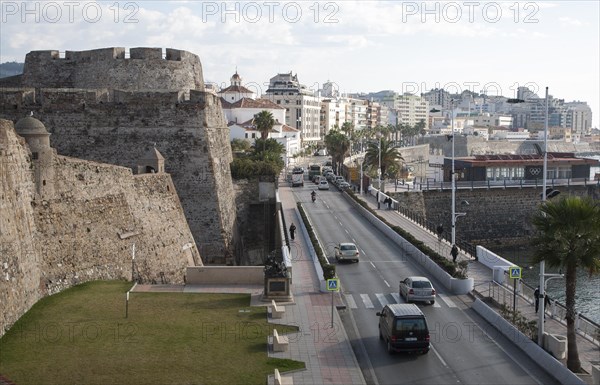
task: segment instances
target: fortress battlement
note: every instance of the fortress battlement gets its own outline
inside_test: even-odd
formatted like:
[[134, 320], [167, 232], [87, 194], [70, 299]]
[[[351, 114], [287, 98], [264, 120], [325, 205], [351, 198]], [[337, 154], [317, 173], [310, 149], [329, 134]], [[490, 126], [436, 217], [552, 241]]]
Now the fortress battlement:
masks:
[[121, 46], [82, 51], [66, 51], [63, 58], [58, 50], [30, 51], [25, 58], [24, 71], [20, 79], [20, 86], [42, 88], [102, 88], [128, 90], [151, 90], [184, 90], [188, 95], [190, 90], [205, 90], [201, 63], [198, 56], [187, 51], [169, 48], [165, 49], [163, 54], [163, 48], [137, 47], [129, 49], [129, 59], [125, 48]]
[[26, 56], [26, 63], [33, 64], [37, 62], [54, 60], [90, 62], [120, 59], [125, 60], [163, 60], [174, 61], [199, 60], [196, 55], [184, 50], [169, 48], [165, 50], [166, 54], [163, 55], [163, 48], [141, 47], [137, 47], [129, 49], [129, 59], [126, 58], [126, 49], [123, 47], [110, 47], [91, 50], [77, 51], [65, 51], [65, 56], [61, 58], [59, 50], [42, 50], [29, 52]]

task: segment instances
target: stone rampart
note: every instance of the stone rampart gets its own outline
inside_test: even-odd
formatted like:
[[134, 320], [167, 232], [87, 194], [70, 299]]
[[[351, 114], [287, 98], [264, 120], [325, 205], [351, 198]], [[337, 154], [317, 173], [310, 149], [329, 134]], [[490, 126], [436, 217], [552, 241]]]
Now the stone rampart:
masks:
[[[10, 122], [0, 119], [0, 228], [1, 266], [0, 297], [3, 307], [0, 329], [1, 334], [42, 296], [54, 293], [81, 282], [100, 279], [131, 279], [133, 275], [145, 282], [184, 283], [185, 267], [203, 264], [188, 226], [170, 175], [165, 173], [133, 175], [129, 168], [55, 155], [45, 167], [53, 170], [42, 178], [45, 186], [53, 186], [37, 194], [33, 171], [39, 166], [31, 161], [28, 147], [16, 133]], [[135, 260], [131, 259], [135, 243]]]
[[[530, 186], [521, 188], [467, 189], [456, 189], [456, 212], [467, 214], [457, 218], [456, 225], [457, 236], [474, 244], [479, 244], [483, 246], [495, 246], [499, 244], [524, 243], [532, 233], [531, 217], [537, 209], [540, 202], [541, 187]], [[451, 189], [441, 191], [433, 191], [390, 193], [393, 197], [399, 201], [400, 206], [422, 216], [435, 225], [441, 223], [447, 232], [451, 232]], [[569, 194], [583, 196], [590, 196], [596, 199], [600, 199], [600, 186], [596, 185], [580, 186], [555, 186], [563, 194]]]
[[236, 222], [235, 192], [232, 183], [229, 166], [232, 161], [228, 130], [218, 96], [192, 89], [189, 99], [183, 97], [182, 91], [156, 91], [138, 92], [101, 89], [91, 90], [70, 90], [42, 89], [37, 92], [27, 89], [11, 89], [8, 93], [0, 92], [0, 98], [19, 101], [0, 104], [0, 117], [16, 121], [33, 111], [36, 118], [42, 121], [52, 136], [52, 145], [59, 154], [92, 161], [119, 165], [135, 170], [149, 147], [155, 145], [165, 159], [165, 171], [171, 175], [191, 230], [205, 263], [230, 263], [233, 255], [233, 244]]
[[167, 49], [164, 60], [161, 48], [131, 48], [127, 59], [125, 48], [121, 47], [113, 47], [82, 51], [66, 51], [63, 59], [57, 50], [32, 51], [26, 55], [21, 83], [22, 87], [50, 88], [104, 88], [126, 90], [183, 90], [188, 94], [190, 89], [204, 91], [204, 84], [201, 64], [198, 56], [186, 51], [174, 49]]

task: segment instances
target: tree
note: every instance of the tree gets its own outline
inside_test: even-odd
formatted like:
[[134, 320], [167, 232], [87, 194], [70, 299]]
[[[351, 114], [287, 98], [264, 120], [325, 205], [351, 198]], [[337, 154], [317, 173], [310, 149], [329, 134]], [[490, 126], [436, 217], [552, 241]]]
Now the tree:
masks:
[[347, 136], [341, 132], [336, 130], [331, 130], [324, 138], [325, 143], [328, 153], [332, 156], [333, 168], [339, 176], [340, 165], [343, 164], [344, 159], [349, 150], [350, 146], [350, 142]]
[[245, 152], [249, 151], [251, 147], [251, 143], [247, 140], [238, 138], [236, 138], [231, 141], [231, 148], [233, 152]]
[[257, 129], [261, 134], [261, 139], [267, 139], [269, 133], [275, 124], [276, 123], [273, 117], [272, 113], [266, 110], [264, 110], [254, 115], [254, 123]]
[[557, 267], [565, 270], [565, 280], [567, 335], [567, 367], [574, 373], [580, 372], [581, 366], [578, 352], [575, 327], [576, 315], [575, 303], [577, 272], [578, 267], [586, 269], [590, 275], [600, 273], [600, 206], [589, 197], [567, 196], [555, 201], [546, 201], [532, 219], [532, 223], [538, 232], [531, 241], [534, 248], [533, 262], [546, 261], [550, 267]]
[[382, 139], [369, 143], [365, 155], [365, 164], [369, 167], [376, 169], [379, 167], [379, 159], [380, 155], [379, 146], [381, 142], [381, 169], [380, 169], [383, 185], [379, 187], [384, 193], [386, 169], [395, 165], [400, 161], [404, 160], [397, 148], [393, 146], [392, 142], [382, 137]]
[[283, 159], [282, 161], [281, 156], [285, 151], [284, 147], [282, 144], [271, 138], [267, 139], [263, 139], [257, 138], [253, 146], [252, 159], [259, 160], [270, 161], [283, 164]]

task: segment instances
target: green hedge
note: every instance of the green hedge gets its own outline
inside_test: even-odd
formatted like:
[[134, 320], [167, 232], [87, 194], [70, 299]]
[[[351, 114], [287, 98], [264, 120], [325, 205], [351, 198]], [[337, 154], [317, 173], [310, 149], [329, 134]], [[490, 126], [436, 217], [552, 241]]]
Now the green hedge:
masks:
[[302, 206], [301, 202], [297, 202], [297, 206], [305, 226], [308, 232], [311, 241], [321, 266], [323, 270], [323, 277], [325, 280], [335, 278], [336, 274], [336, 266], [329, 263], [325, 256], [323, 251], [317, 239], [315, 232], [310, 223]]
[[410, 233], [398, 226], [392, 225], [383, 218], [378, 215], [376, 211], [369, 207], [367, 203], [357, 197], [354, 192], [349, 189], [345, 192], [360, 205], [409, 242], [426, 255], [451, 276], [458, 279], [463, 279], [467, 278], [467, 271], [468, 261], [461, 261], [457, 264], [444, 257], [426, 245], [421, 241], [417, 239]]
[[261, 176], [268, 176], [275, 177], [279, 175], [282, 170], [282, 166], [278, 162], [274, 161], [255, 160], [248, 157], [235, 157], [230, 167], [232, 178], [236, 180], [243, 179], [248, 179]]

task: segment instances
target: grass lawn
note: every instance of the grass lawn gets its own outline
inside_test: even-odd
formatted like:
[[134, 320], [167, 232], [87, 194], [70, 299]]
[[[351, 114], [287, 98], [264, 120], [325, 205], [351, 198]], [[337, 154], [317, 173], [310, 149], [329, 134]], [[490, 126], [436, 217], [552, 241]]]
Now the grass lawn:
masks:
[[[125, 295], [132, 283], [121, 281], [98, 281], [80, 285], [38, 301], [0, 340], [0, 373], [19, 385], [32, 384], [112, 384], [265, 384], [267, 375], [277, 368], [283, 371], [304, 368], [304, 362], [269, 358], [267, 354], [267, 336], [272, 333], [273, 326], [267, 322], [266, 307], [250, 307], [250, 296], [245, 294], [151, 293], [134, 293], [130, 295], [128, 318], [125, 318]], [[277, 326], [278, 332], [283, 333], [298, 330], [295, 328]]]

